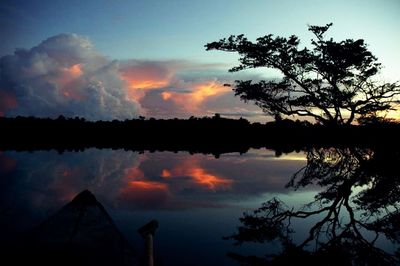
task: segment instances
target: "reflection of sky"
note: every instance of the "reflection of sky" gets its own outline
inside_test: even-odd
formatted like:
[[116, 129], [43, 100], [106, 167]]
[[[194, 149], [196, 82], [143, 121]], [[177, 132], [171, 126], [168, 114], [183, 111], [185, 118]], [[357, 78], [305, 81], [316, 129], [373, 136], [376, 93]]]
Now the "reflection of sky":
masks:
[[[186, 256], [181, 257], [181, 262], [193, 260], [193, 256], [199, 256], [200, 249], [210, 246], [209, 252], [214, 254], [220, 263], [227, 263], [224, 254], [233, 248], [229, 242], [221, 240], [222, 236], [231, 234], [238, 223], [238, 218], [244, 211], [256, 208], [271, 195], [286, 193], [284, 186], [292, 174], [306, 163], [299, 159], [300, 154], [284, 156], [276, 159], [274, 152], [266, 150], [251, 151], [242, 155], [232, 153], [224, 155], [217, 159], [211, 156], [183, 153], [148, 153], [140, 154], [132, 152], [90, 149], [80, 153], [67, 152], [60, 155], [54, 151], [48, 152], [21, 153], [9, 152], [0, 153], [0, 211], [3, 218], [1, 224], [3, 241], [14, 236], [15, 231], [28, 229], [47, 217], [69, 201], [78, 193], [85, 189], [91, 190], [109, 211], [124, 234], [138, 247], [142, 244], [136, 229], [151, 219], [157, 218], [160, 222], [157, 245], [163, 259], [171, 261], [174, 254], [185, 251]], [[176, 238], [173, 245], [169, 245], [172, 238]], [[207, 263], [206, 257], [202, 263]]]
[[273, 153], [269, 151], [259, 152], [250, 152], [244, 155], [234, 154], [227, 154], [218, 159], [211, 156], [199, 155], [190, 155], [186, 153], [153, 153], [139, 154], [131, 152], [104, 150], [88, 150], [82, 153], [76, 153], [68, 152], [60, 155], [55, 152], [15, 153], [2, 153], [1, 158], [1, 170], [4, 177], [2, 181], [7, 183], [2, 187], [8, 195], [19, 196], [30, 204], [32, 208], [47, 209], [50, 205], [59, 206], [70, 200], [78, 193], [87, 188], [91, 190], [108, 205], [125, 209], [191, 209], [199, 207], [222, 207], [245, 199], [258, 197], [267, 192], [282, 192], [289, 177], [306, 162], [297, 159], [298, 155], [275, 158]]
[[[263, 149], [253, 150], [241, 155], [237, 153], [224, 154], [217, 159], [210, 155], [165, 152], [139, 153], [122, 151], [89, 149], [83, 152], [68, 152], [60, 154], [54, 151], [47, 152], [41, 151], [32, 153], [0, 152], [0, 247], [15, 237], [16, 233], [27, 231], [54, 213], [81, 191], [87, 189], [92, 191], [109, 212], [119, 228], [140, 254], [144, 254], [143, 242], [136, 230], [151, 219], [159, 219], [160, 227], [156, 234], [156, 255], [166, 265], [194, 265], [194, 257], [198, 265], [230, 265], [234, 263], [224, 255], [229, 251], [262, 256], [262, 254], [276, 252], [279, 246], [275, 243], [261, 244], [246, 244], [240, 247], [233, 247], [231, 241], [222, 240], [222, 236], [228, 236], [235, 232], [243, 212], [254, 210], [273, 197], [279, 197], [287, 206], [300, 207], [313, 200], [318, 187], [311, 185], [296, 191], [284, 188], [292, 175], [306, 164], [305, 153], [286, 154], [276, 157], [275, 152]], [[318, 216], [310, 219], [293, 219], [292, 223], [295, 230], [294, 239], [300, 241], [307, 237], [309, 228], [322, 217]], [[394, 249], [391, 243], [380, 239], [378, 245], [388, 250]]]

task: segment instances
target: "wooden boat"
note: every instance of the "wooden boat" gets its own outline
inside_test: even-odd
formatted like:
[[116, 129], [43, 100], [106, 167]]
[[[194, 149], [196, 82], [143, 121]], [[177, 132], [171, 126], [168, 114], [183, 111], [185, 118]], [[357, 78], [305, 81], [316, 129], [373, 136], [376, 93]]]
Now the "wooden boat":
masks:
[[24, 238], [22, 247], [14, 254], [12, 260], [17, 263], [13, 264], [28, 263], [31, 265], [138, 265], [137, 257], [130, 245], [117, 228], [109, 215], [104, 208], [90, 191], [86, 190], [76, 196], [73, 200], [52, 216], [32, 231], [28, 236]]

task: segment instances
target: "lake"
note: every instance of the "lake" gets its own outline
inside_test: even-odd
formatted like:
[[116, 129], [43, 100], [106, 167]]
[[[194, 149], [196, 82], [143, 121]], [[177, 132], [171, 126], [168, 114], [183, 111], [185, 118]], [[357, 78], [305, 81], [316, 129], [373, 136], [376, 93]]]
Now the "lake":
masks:
[[[239, 265], [236, 260], [226, 253], [260, 256], [281, 252], [277, 240], [255, 243], [245, 240], [241, 246], [233, 245], [235, 240], [222, 238], [237, 233], [237, 227], [241, 225], [239, 218], [246, 212], [250, 213], [275, 197], [291, 209], [305, 210], [303, 206], [312, 201], [318, 193], [325, 192], [322, 197], [326, 201], [309, 209], [322, 208], [335, 201], [329, 193], [340, 189], [351, 180], [356, 180], [345, 187], [351, 190], [346, 198], [361, 195], [360, 202], [350, 202], [348, 206], [356, 209], [362, 205], [366, 210], [355, 211], [356, 219], [361, 220], [364, 212], [370, 213], [383, 207], [389, 208], [391, 214], [398, 215], [399, 200], [396, 193], [389, 203], [384, 202], [379, 206], [371, 206], [380, 201], [361, 194], [374, 188], [379, 173], [359, 175], [357, 171], [364, 166], [363, 160], [370, 162], [381, 153], [362, 152], [355, 155], [347, 150], [318, 149], [284, 154], [277, 157], [275, 151], [264, 149], [252, 149], [243, 154], [235, 153], [222, 154], [218, 159], [211, 155], [167, 152], [140, 153], [132, 151], [88, 149], [82, 152], [69, 152], [59, 153], [55, 151], [18, 152], [6, 151], [0, 153], [0, 212], [1, 216], [0, 239], [2, 246], [7, 246], [18, 235], [27, 232], [49, 217], [70, 201], [80, 192], [89, 189], [104, 206], [121, 232], [139, 254], [144, 254], [144, 242], [136, 230], [152, 219], [157, 219], [160, 225], [155, 235], [155, 253], [156, 265]], [[299, 244], [309, 236], [309, 228], [325, 216], [323, 211], [306, 219], [295, 218], [290, 225], [294, 227], [293, 242]], [[399, 246], [386, 235], [387, 230], [372, 244], [391, 255]], [[285, 187], [299, 169], [304, 178], [299, 186]], [[366, 239], [374, 241], [368, 226], [360, 229]], [[399, 232], [398, 224], [389, 221], [385, 226]], [[339, 181], [330, 175], [334, 172], [337, 178], [339, 169], [344, 181]], [[346, 209], [347, 199], [343, 199], [338, 206]], [[374, 169], [378, 169], [383, 159], [379, 157], [378, 164], [374, 161]], [[392, 185], [397, 188], [400, 182], [396, 172], [397, 178]], [[399, 160], [395, 155], [383, 161]], [[338, 213], [342, 220], [347, 223], [344, 213]], [[386, 190], [385, 195], [390, 198], [392, 190]], [[309, 178], [318, 179], [318, 173], [321, 179], [315, 182]], [[365, 176], [373, 176], [372, 180], [366, 180]], [[320, 238], [330, 240], [328, 235]], [[380, 220], [375, 212], [372, 216]], [[333, 230], [339, 233], [340, 227]], [[312, 241], [306, 246], [313, 246]]]

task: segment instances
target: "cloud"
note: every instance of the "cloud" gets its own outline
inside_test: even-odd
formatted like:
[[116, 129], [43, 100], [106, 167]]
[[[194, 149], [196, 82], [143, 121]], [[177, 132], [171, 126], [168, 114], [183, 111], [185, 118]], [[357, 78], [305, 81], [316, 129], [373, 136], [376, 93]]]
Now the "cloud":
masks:
[[225, 75], [222, 77], [221, 71], [217, 69], [223, 65], [217, 64], [205, 64], [186, 61], [179, 61], [175, 60], [165, 61], [146, 61], [131, 60], [122, 62], [121, 63], [120, 73], [127, 84], [129, 97], [134, 100], [138, 101], [145, 110], [147, 115], [154, 116], [176, 116], [205, 115], [204, 104], [209, 100], [228, 93], [232, 93], [230, 88], [222, 86], [228, 80]]
[[11, 94], [6, 91], [0, 89], [0, 117], [4, 116], [6, 111], [10, 109], [13, 109], [17, 107], [17, 101], [14, 95]]
[[138, 116], [140, 105], [128, 97], [124, 81], [121, 77], [119, 70], [119, 62], [111, 61], [96, 51], [88, 39], [74, 34], [60, 34], [44, 41], [37, 46], [27, 50], [18, 48], [13, 55], [4, 56], [0, 60], [0, 95], [7, 95], [6, 100], [0, 101], [0, 111], [3, 115], [12, 116], [21, 115], [25, 116], [56, 117], [60, 115], [84, 117], [93, 120], [102, 119], [106, 120], [132, 118]]
[[204, 102], [211, 98], [216, 97], [220, 95], [225, 94], [231, 91], [231, 89], [227, 87], [224, 87], [222, 83], [217, 81], [204, 81], [206, 82], [201, 82], [189, 84], [187, 86], [191, 91], [163, 91], [161, 94], [162, 99], [165, 101], [171, 101], [180, 106], [186, 109], [189, 113], [194, 114], [202, 113], [200, 112], [200, 108]]
[[222, 86], [226, 83], [233, 83], [233, 79], [257, 79], [258, 76], [240, 74], [233, 76], [227, 72], [228, 66], [221, 64], [207, 64], [182, 60], [151, 61], [147, 60], [111, 60], [94, 49], [89, 39], [75, 34], [61, 34], [50, 38], [30, 49], [17, 49], [14, 54], [0, 58], [0, 116], [18, 116], [57, 117], [61, 115], [69, 117], [83, 117], [90, 120], [130, 119], [141, 115], [164, 118], [212, 115], [216, 113], [239, 113], [248, 114], [259, 112], [259, 108], [243, 103], [237, 98], [229, 87]]
[[127, 83], [129, 97], [134, 100], [139, 101], [146, 95], [146, 90], [157, 89], [166, 87], [170, 84], [173, 77], [176, 71], [169, 65], [165, 62], [161, 63], [157, 62], [141, 61], [135, 61], [131, 60], [133, 61], [127, 62], [120, 68], [120, 72], [123, 80]]

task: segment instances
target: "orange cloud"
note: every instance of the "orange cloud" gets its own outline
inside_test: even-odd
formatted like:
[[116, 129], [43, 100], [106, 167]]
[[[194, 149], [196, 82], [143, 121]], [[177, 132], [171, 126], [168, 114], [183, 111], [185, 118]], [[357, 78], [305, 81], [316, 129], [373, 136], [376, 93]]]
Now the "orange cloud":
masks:
[[121, 204], [132, 206], [137, 206], [141, 207], [150, 206], [156, 206], [163, 205], [171, 197], [168, 185], [165, 183], [147, 180], [142, 170], [138, 166], [126, 169], [124, 178], [126, 182], [119, 192], [118, 198]]
[[209, 98], [218, 96], [231, 90], [216, 81], [208, 81], [193, 83], [188, 83], [182, 80], [178, 81], [174, 78], [176, 70], [175, 68], [162, 65], [147, 63], [141, 63], [139, 64], [122, 67], [120, 70], [122, 80], [126, 81], [128, 97], [133, 100], [139, 101], [146, 95], [147, 91], [154, 89], [158, 89], [170, 87], [176, 88], [184, 88], [189, 90], [189, 92], [170, 91], [165, 91], [161, 93], [161, 96], [164, 101], [171, 101], [190, 112], [198, 111], [201, 104]]
[[162, 175], [163, 178], [167, 178], [172, 176], [171, 172], [169, 170], [165, 169], [162, 171], [161, 177]]
[[73, 65], [69, 68], [68, 68], [65, 70], [71, 74], [71, 75], [75, 77], [80, 77], [78, 76], [82, 75], [82, 67], [81, 69], [82, 65], [80, 64], [76, 64], [74, 65]]
[[127, 83], [128, 91], [128, 96], [132, 99], [138, 101], [145, 96], [145, 90], [163, 88], [169, 85], [173, 76], [173, 71], [170, 70], [164, 67], [153, 65], [133, 65], [121, 69], [121, 78]]
[[202, 157], [190, 156], [179, 161], [177, 165], [170, 168], [160, 169], [161, 180], [150, 180], [140, 167], [142, 161], [138, 164], [125, 170], [121, 186], [118, 191], [117, 199], [119, 204], [128, 208], [160, 208], [169, 207], [176, 208], [182, 205], [180, 197], [180, 193], [188, 188], [201, 190], [205, 192], [211, 191], [212, 192], [231, 189], [233, 181], [218, 174], [209, 172], [200, 165]]
[[207, 81], [200, 83], [194, 84], [191, 88], [191, 92], [187, 93], [171, 92], [164, 92], [161, 94], [162, 98], [166, 101], [172, 101], [188, 110], [188, 111], [193, 112], [197, 111], [201, 104], [209, 98], [218, 96], [230, 91], [230, 89], [215, 81]]
[[190, 172], [192, 177], [195, 182], [201, 185], [206, 187], [210, 190], [218, 190], [223, 189], [223, 190], [227, 189], [231, 186], [233, 181], [231, 179], [227, 179], [214, 175], [207, 173], [204, 169], [200, 168], [192, 168]]
[[213, 191], [220, 190], [225, 190], [230, 188], [233, 182], [233, 180], [222, 177], [215, 174], [212, 174], [208, 172], [203, 168], [199, 165], [199, 160], [194, 157], [190, 157], [182, 163], [170, 170], [166, 169], [163, 169], [161, 175], [164, 178], [169, 178], [179, 176], [188, 176], [193, 180], [195, 184], [199, 185]]
[[129, 190], [131, 191], [135, 190], [136, 191], [141, 190], [139, 191], [160, 190], [168, 190], [168, 185], [160, 182], [147, 181], [143, 171], [138, 167], [140, 166], [134, 166], [136, 167], [129, 168], [125, 170], [125, 174], [124, 179], [127, 180], [129, 186]]

